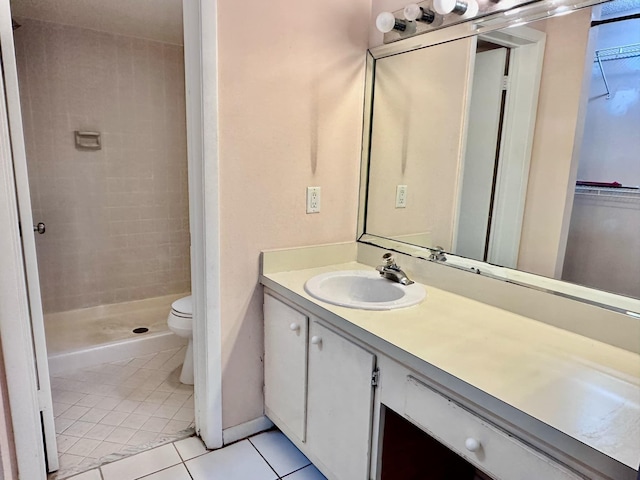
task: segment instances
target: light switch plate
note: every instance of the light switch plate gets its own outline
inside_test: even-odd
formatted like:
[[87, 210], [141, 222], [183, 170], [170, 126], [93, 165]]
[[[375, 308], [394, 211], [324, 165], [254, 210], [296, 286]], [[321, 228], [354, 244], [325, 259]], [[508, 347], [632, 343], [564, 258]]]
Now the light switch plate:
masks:
[[315, 187], [307, 187], [306, 206], [306, 214], [315, 213], [319, 213], [321, 205], [321, 187], [317, 186]]
[[397, 185], [396, 192], [396, 208], [406, 208], [407, 204], [407, 185]]

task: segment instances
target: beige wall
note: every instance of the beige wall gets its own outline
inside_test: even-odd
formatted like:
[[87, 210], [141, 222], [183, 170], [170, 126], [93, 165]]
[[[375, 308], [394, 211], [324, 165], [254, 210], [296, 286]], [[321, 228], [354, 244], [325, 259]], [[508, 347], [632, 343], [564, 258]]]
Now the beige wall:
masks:
[[[371, 4], [369, 0], [327, 0], [307, 2], [276, 1], [268, 3], [223, 1], [218, 3], [221, 234], [223, 397], [223, 424], [225, 428], [262, 416], [263, 350], [262, 290], [258, 284], [260, 250], [272, 248], [355, 240], [357, 214], [365, 58]], [[306, 186], [320, 186], [322, 190], [321, 213], [306, 215], [305, 210]]]
[[[21, 18], [15, 36], [31, 191], [35, 222], [46, 222], [47, 233], [36, 236], [44, 312], [53, 312], [183, 292], [190, 290], [188, 210], [183, 57], [182, 47], [168, 44]], [[74, 148], [74, 130], [96, 130], [102, 133], [103, 147], [102, 151], [80, 151]]]
[[[465, 117], [472, 56], [475, 51], [475, 38], [468, 38], [381, 59], [376, 62], [375, 103], [373, 114], [366, 231], [371, 234], [395, 238], [420, 234], [431, 242], [430, 246], [441, 246], [446, 250], [451, 251], [457, 194], [456, 187], [462, 155]], [[407, 185], [407, 208], [396, 208], [396, 189], [398, 185]]]
[[538, 22], [530, 26], [546, 32], [547, 36], [529, 175], [529, 179], [517, 269], [550, 277], [556, 277], [557, 268], [562, 266], [567, 229], [573, 196], [577, 166], [574, 156], [575, 141], [579, 147], [582, 134], [580, 117], [586, 98], [582, 91], [589, 34], [591, 9], [584, 9], [575, 13]]
[[637, 192], [599, 195], [596, 191], [576, 192], [571, 219], [562, 279], [567, 281], [633, 297], [640, 299], [640, 196]]

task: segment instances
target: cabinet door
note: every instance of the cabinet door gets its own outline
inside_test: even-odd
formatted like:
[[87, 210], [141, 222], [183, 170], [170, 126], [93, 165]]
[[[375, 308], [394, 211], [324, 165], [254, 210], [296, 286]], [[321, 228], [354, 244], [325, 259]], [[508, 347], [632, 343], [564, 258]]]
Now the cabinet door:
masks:
[[343, 480], [367, 480], [369, 468], [373, 388], [371, 384], [371, 378], [375, 363], [375, 356], [312, 320], [310, 327], [310, 344], [309, 349], [307, 443], [310, 450], [331, 473], [333, 478]]
[[308, 317], [269, 295], [265, 293], [264, 302], [265, 344], [264, 372], [265, 378], [265, 414], [280, 427], [286, 429], [301, 441], [305, 442], [307, 363], [307, 345]]

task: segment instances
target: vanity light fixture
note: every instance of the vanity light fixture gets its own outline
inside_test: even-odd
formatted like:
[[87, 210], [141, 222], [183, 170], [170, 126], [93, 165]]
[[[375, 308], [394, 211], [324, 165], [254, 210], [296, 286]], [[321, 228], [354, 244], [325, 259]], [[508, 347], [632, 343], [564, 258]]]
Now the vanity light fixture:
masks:
[[442, 15], [446, 15], [450, 13], [454, 13], [466, 19], [471, 18], [477, 15], [479, 11], [479, 6], [476, 0], [434, 0], [433, 5], [436, 12]]
[[397, 30], [403, 32], [406, 30], [407, 26], [406, 22], [404, 20], [398, 19], [390, 12], [382, 12], [377, 16], [376, 21], [376, 26], [379, 31], [383, 33], [387, 33], [393, 30]]
[[406, 6], [403, 11], [404, 16], [406, 20], [411, 21], [419, 21], [430, 24], [435, 20], [435, 14], [429, 10], [426, 10], [417, 4], [413, 3]]

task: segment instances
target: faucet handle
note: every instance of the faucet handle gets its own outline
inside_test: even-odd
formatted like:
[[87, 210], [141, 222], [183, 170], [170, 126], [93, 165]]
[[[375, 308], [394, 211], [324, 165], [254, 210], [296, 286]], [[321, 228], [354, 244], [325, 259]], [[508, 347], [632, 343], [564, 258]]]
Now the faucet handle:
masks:
[[388, 252], [382, 256], [385, 266], [390, 266], [395, 265], [395, 260], [392, 253]]

